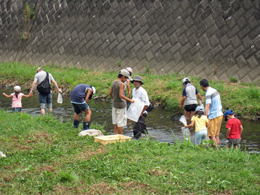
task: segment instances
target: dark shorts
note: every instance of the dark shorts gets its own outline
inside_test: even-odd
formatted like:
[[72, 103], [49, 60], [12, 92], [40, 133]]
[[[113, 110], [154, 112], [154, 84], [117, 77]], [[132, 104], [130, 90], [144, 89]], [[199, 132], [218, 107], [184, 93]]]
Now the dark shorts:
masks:
[[192, 104], [190, 105], [185, 105], [184, 108], [187, 112], [194, 112], [196, 110], [197, 104]]
[[227, 143], [230, 148], [232, 145], [235, 146], [239, 146], [241, 139], [242, 138], [238, 139], [232, 139], [228, 138], [228, 143]]
[[19, 112], [19, 114], [22, 110], [22, 108], [12, 108], [12, 112]]
[[77, 114], [79, 114], [83, 111], [84, 112], [89, 109], [89, 107], [87, 103], [81, 104], [72, 103], [74, 110], [74, 112]]

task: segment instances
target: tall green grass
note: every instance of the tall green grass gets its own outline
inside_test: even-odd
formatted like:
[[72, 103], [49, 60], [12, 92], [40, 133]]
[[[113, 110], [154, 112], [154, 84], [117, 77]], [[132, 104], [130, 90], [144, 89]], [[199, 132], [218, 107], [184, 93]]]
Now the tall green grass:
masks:
[[[259, 99], [260, 95], [259, 87], [253, 83], [244, 83], [238, 84], [230, 83], [226, 83], [222, 81], [216, 81], [210, 80], [210, 86], [217, 89], [220, 93], [223, 107], [223, 109], [231, 109], [243, 116], [253, 116], [260, 115]], [[101, 95], [105, 94], [108, 95], [110, 87], [113, 81], [117, 79], [118, 72], [108, 71], [106, 72], [73, 68], [59, 68], [53, 65], [45, 65], [44, 69], [52, 74], [62, 89], [71, 91], [77, 84], [84, 83], [95, 86], [97, 90], [97, 95]], [[137, 72], [133, 72], [133, 76], [138, 75], [142, 76], [144, 83], [143, 87], [147, 90], [150, 100], [156, 102], [156, 101], [165, 106], [165, 109], [173, 110], [175, 113], [179, 108], [179, 104], [181, 100], [183, 87], [182, 82], [184, 75], [172, 74], [161, 75], [145, 74], [141, 74]], [[0, 72], [1, 80], [11, 82], [17, 80], [21, 85], [28, 81], [32, 82], [38, 66], [32, 65], [28, 65], [17, 63], [0, 63]], [[196, 86], [202, 96], [204, 96], [205, 92], [201, 90], [199, 83], [201, 77], [190, 77], [192, 85]], [[134, 88], [132, 84], [130, 88]]]

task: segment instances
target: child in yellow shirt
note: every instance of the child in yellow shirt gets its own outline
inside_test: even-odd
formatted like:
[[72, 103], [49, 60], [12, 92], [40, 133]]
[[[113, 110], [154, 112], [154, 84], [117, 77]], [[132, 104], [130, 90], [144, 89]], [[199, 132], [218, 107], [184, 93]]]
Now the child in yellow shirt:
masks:
[[191, 124], [185, 126], [185, 128], [193, 127], [195, 123], [195, 145], [201, 144], [202, 141], [206, 139], [207, 133], [207, 128], [209, 123], [206, 115], [204, 115], [204, 108], [203, 110], [202, 106], [197, 106], [195, 112], [195, 113], [191, 120]]

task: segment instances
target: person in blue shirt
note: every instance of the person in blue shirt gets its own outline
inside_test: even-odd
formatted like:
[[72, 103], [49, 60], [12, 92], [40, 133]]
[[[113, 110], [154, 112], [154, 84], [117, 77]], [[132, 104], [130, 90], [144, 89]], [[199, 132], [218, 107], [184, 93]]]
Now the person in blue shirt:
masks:
[[70, 96], [71, 98], [71, 102], [73, 106], [74, 110], [74, 128], [78, 128], [79, 124], [79, 117], [80, 113], [85, 112], [86, 114], [85, 121], [84, 119], [83, 126], [83, 130], [88, 130], [90, 125], [91, 115], [91, 111], [88, 104], [88, 100], [92, 98], [93, 94], [95, 94], [96, 90], [93, 86], [90, 86], [86, 84], [78, 84], [72, 91]]
[[205, 97], [206, 95], [206, 101], [205, 114], [208, 118], [209, 119], [208, 134], [209, 138], [217, 145], [219, 145], [220, 142], [219, 137], [221, 126], [223, 118], [223, 114], [222, 109], [221, 100], [219, 92], [215, 89], [210, 87], [207, 79], [202, 79], [200, 82], [201, 89], [206, 92]]

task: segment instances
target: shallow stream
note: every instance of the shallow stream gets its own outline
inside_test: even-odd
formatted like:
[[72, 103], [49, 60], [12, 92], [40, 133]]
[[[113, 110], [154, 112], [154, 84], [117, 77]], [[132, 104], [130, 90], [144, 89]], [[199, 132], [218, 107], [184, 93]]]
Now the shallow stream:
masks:
[[[177, 138], [181, 140], [183, 139], [182, 131], [181, 130], [182, 124], [177, 121], [171, 121], [170, 119], [173, 113], [162, 109], [153, 109], [153, 111], [149, 113], [146, 119], [146, 124], [148, 131], [149, 135], [155, 140], [159, 140], [161, 142], [166, 142], [173, 143]], [[100, 124], [106, 124], [105, 127], [106, 132], [112, 135], [114, 131], [112, 123], [112, 115], [111, 113], [112, 109], [110, 103], [96, 100], [90, 100], [89, 103], [92, 113], [92, 117], [91, 121]], [[242, 135], [242, 141], [241, 145], [244, 149], [246, 145], [248, 151], [253, 151], [257, 152], [260, 148], [260, 123], [252, 121], [246, 120], [241, 120], [244, 127], [244, 131]], [[71, 121], [72, 127], [73, 129], [73, 116], [74, 112], [69, 98], [63, 98], [63, 104], [57, 104], [57, 94], [53, 94], [53, 116], [62, 121]], [[38, 94], [35, 92], [33, 97], [27, 98], [23, 97], [22, 102], [23, 108], [23, 112], [34, 115], [40, 115], [39, 103], [38, 98]], [[0, 88], [0, 109], [6, 109], [11, 113], [11, 105], [12, 99], [4, 97], [1, 93], [11, 94], [12, 90]], [[133, 133], [132, 133], [134, 122], [128, 121], [127, 127], [123, 129], [123, 134], [131, 137]], [[226, 131], [225, 127], [226, 123], [224, 120], [223, 122], [220, 135], [220, 145], [225, 145], [226, 141], [225, 137]], [[194, 142], [194, 127], [190, 129], [192, 141]], [[81, 119], [82, 121], [84, 118], [82, 114]], [[82, 127], [82, 122], [79, 126]], [[23, 92], [26, 94], [28, 92]]]

